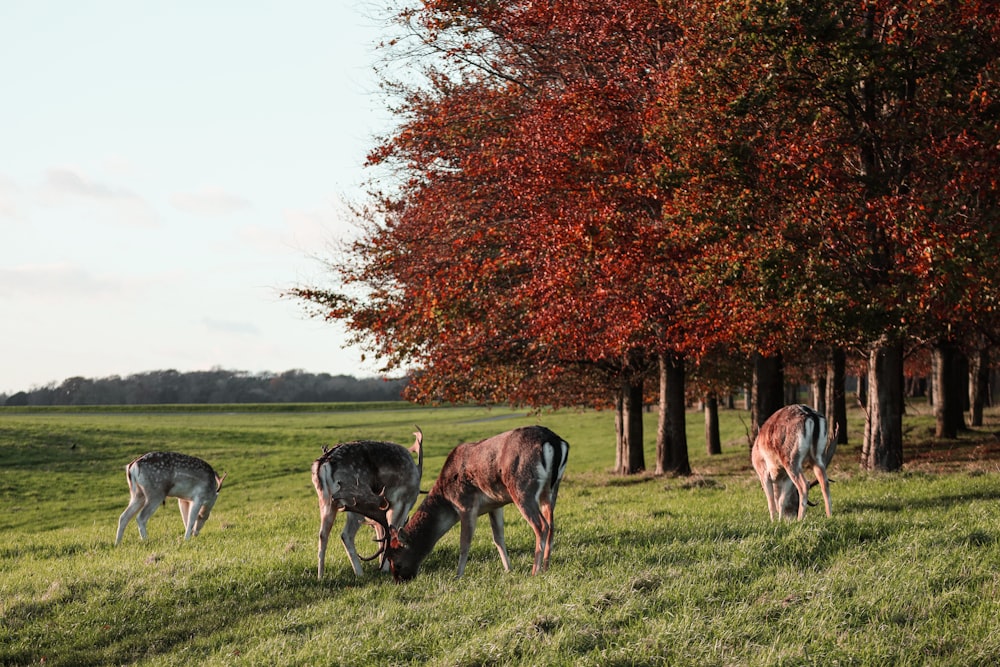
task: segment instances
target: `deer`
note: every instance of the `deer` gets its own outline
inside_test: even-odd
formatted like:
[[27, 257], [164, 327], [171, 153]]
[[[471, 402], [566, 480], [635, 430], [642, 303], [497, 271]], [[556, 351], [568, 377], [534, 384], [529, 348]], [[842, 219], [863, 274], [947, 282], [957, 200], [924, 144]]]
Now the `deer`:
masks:
[[[383, 542], [387, 539], [389, 526], [401, 527], [419, 496], [423, 465], [423, 434], [418, 425], [414, 444], [409, 450], [393, 442], [362, 440], [342, 443], [330, 448], [324, 448], [324, 454], [312, 463], [312, 481], [317, 493], [320, 512], [317, 577], [321, 581], [324, 574], [327, 543], [338, 512], [345, 509], [347, 515], [341, 538], [356, 577], [362, 575], [362, 561], [372, 560], [384, 554], [381, 549], [372, 557], [359, 557], [354, 538], [367, 517], [363, 514], [352, 510], [360, 498], [387, 515], [384, 523], [375, 521], [377, 540]], [[386, 571], [389, 566], [382, 558], [381, 569]], [[418, 461], [414, 463], [411, 453], [416, 453]]]
[[184, 539], [188, 540], [193, 536], [197, 536], [207, 520], [216, 501], [226, 475], [218, 476], [209, 464], [197, 457], [171, 452], [149, 452], [133, 460], [126, 466], [126, 476], [130, 492], [130, 502], [120, 517], [115, 543], [116, 547], [121, 543], [127, 524], [135, 516], [141, 540], [148, 539], [146, 523], [160, 505], [165, 503], [167, 497], [176, 497], [185, 530]]
[[795, 512], [798, 520], [803, 519], [808, 502], [809, 485], [802, 470], [807, 466], [811, 466], [822, 491], [827, 517], [833, 516], [826, 469], [831, 461], [836, 449], [835, 439], [828, 439], [826, 421], [822, 415], [806, 405], [789, 405], [780, 409], [770, 416], [760, 428], [751, 450], [751, 460], [766, 496], [771, 520], [789, 517]]
[[536, 539], [533, 576], [548, 569], [554, 535], [554, 512], [560, 483], [566, 468], [569, 446], [567, 442], [546, 427], [532, 426], [511, 430], [478, 442], [460, 444], [448, 456], [439, 476], [426, 497], [401, 529], [387, 525], [377, 499], [370, 496], [358, 500], [356, 509], [384, 525], [389, 537], [382, 547], [396, 583], [410, 580], [416, 576], [420, 565], [440, 539], [457, 523], [461, 523], [459, 560], [457, 577], [463, 577], [477, 518], [483, 514], [489, 514], [493, 537], [504, 570], [510, 572], [511, 566], [504, 540], [503, 507], [513, 503], [534, 531]]

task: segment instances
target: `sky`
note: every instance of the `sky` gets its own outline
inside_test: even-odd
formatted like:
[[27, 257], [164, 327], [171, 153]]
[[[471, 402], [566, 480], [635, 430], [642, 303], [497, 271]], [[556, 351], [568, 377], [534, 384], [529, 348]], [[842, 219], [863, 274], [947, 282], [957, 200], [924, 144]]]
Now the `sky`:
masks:
[[334, 0], [174, 0], [154, 3], [131, 0], [2, 0], [0, 12], [0, 394], [26, 390], [77, 376], [96, 378], [158, 370], [195, 371], [216, 367], [257, 373], [296, 370], [367, 377], [378, 375], [378, 365], [362, 359], [362, 349], [346, 347], [343, 328], [308, 317], [303, 304], [279, 294], [294, 285], [322, 283], [328, 275], [319, 260], [355, 231], [345, 203], [361, 199], [365, 154], [393, 122], [373, 75], [379, 56], [375, 47], [386, 28], [363, 3]]

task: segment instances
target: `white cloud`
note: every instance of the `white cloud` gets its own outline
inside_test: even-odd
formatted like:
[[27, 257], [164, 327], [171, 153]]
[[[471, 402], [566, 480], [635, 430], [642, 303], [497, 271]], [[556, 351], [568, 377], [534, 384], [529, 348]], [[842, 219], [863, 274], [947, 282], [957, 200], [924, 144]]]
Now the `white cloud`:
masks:
[[45, 171], [45, 187], [56, 196], [80, 197], [98, 199], [110, 199], [135, 197], [132, 193], [125, 191], [116, 192], [109, 186], [89, 180], [74, 170], [66, 168], [51, 168]]
[[206, 188], [196, 192], [176, 193], [170, 196], [170, 203], [177, 209], [190, 213], [212, 216], [228, 215], [251, 207], [250, 201], [242, 197], [228, 193], [218, 188]]
[[0, 295], [21, 297], [64, 298], [68, 296], [94, 296], [117, 295], [122, 292], [120, 283], [104, 277], [96, 276], [83, 268], [75, 265], [60, 263], [61, 264], [29, 265], [11, 268], [0, 268]]
[[127, 188], [117, 187], [93, 180], [75, 169], [66, 167], [54, 167], [46, 170], [41, 192], [42, 203], [61, 205], [84, 204], [94, 207], [99, 217], [127, 226], [150, 227], [158, 226], [159, 219], [152, 207], [140, 196]]

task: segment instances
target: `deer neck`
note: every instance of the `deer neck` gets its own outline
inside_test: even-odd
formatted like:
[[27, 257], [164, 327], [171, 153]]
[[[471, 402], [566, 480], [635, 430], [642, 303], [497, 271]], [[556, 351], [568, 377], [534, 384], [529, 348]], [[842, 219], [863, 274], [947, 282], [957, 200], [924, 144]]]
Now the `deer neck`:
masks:
[[421, 562], [431, 551], [436, 544], [459, 520], [459, 515], [452, 504], [440, 495], [437, 495], [432, 491], [411, 516], [402, 530], [405, 556], [401, 553], [399, 558], [415, 566]]

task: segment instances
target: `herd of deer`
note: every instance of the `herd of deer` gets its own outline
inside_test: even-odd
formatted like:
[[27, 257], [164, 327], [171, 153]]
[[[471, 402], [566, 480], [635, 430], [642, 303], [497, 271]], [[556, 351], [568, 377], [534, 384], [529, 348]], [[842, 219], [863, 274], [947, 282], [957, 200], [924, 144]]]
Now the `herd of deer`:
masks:
[[[533, 529], [536, 539], [533, 575], [548, 569], [554, 533], [554, 510], [568, 455], [569, 444], [546, 427], [534, 426], [511, 430], [478, 442], [458, 445], [448, 456], [438, 478], [419, 507], [410, 515], [418, 497], [423, 465], [423, 435], [418, 426], [412, 448], [384, 441], [353, 441], [327, 448], [312, 464], [312, 480], [319, 500], [320, 522], [317, 577], [323, 578], [327, 542], [338, 511], [348, 514], [341, 538], [356, 576], [362, 574], [361, 561], [380, 558], [380, 569], [391, 573], [397, 582], [411, 580], [436, 543], [457, 523], [461, 525], [458, 577], [464, 572], [477, 518], [489, 513], [493, 539], [505, 571], [511, 570], [504, 539], [503, 506], [513, 503]], [[752, 462], [766, 496], [771, 520], [794, 516], [801, 520], [808, 504], [808, 483], [802, 470], [810, 465], [822, 490], [827, 517], [832, 514], [826, 470], [836, 446], [828, 441], [825, 417], [805, 405], [791, 405], [776, 412], [761, 427], [751, 450]], [[131, 498], [119, 521], [115, 545], [120, 543], [128, 523], [135, 515], [141, 539], [147, 539], [146, 522], [167, 497], [177, 497], [187, 539], [199, 533], [214, 506], [225, 476], [218, 476], [207, 462], [189, 455], [153, 451], [130, 462], [125, 470]], [[354, 542], [359, 527], [366, 522], [374, 526], [379, 549], [371, 558], [359, 557]]]

